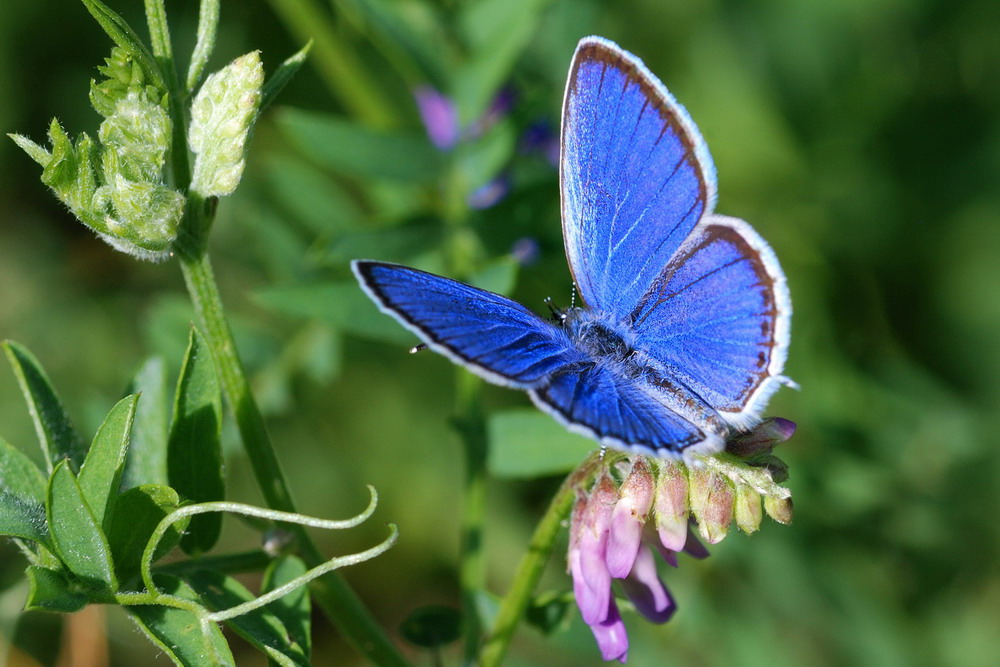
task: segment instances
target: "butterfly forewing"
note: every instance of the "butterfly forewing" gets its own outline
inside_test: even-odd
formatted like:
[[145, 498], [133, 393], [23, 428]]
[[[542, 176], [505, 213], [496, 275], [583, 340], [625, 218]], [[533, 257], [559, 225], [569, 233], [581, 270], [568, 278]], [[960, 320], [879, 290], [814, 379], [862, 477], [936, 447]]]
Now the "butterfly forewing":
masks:
[[549, 375], [569, 364], [581, 360], [584, 356], [571, 345], [563, 332], [516, 302], [505, 297], [452, 280], [400, 265], [360, 260], [351, 263], [355, 274], [366, 291], [382, 309], [412, 331], [433, 349], [464, 365], [491, 382], [522, 389], [527, 389], [548, 381]]
[[620, 321], [627, 317], [705, 212], [711, 212], [715, 197], [715, 176], [713, 164], [701, 136], [683, 108], [637, 58], [604, 39], [593, 37], [580, 41], [571, 66], [563, 108], [561, 175], [563, 232], [568, 261], [580, 293], [588, 306], [607, 312]]

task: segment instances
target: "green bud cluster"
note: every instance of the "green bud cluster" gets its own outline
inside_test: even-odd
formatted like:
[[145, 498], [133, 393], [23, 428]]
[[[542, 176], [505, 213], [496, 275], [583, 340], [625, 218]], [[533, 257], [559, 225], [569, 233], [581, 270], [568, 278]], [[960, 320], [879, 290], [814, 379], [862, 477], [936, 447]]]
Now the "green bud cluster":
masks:
[[[187, 195], [167, 182], [164, 174], [174, 134], [167, 93], [157, 73], [145, 70], [141, 60], [125, 49], [116, 46], [99, 70], [104, 79], [91, 82], [90, 102], [104, 118], [95, 141], [83, 132], [74, 142], [54, 118], [48, 131], [50, 150], [18, 134], [10, 137], [43, 167], [42, 179], [75, 216], [115, 248], [144, 260], [159, 261], [170, 256], [184, 213]], [[207, 78], [192, 102], [189, 147], [195, 156], [190, 191], [203, 199], [231, 194], [238, 185], [244, 168], [247, 144], [261, 104], [264, 75], [259, 53], [252, 51]]]
[[184, 195], [164, 183], [163, 173], [172, 134], [172, 126], [166, 107], [166, 92], [146, 83], [150, 78], [125, 50], [116, 47], [100, 71], [106, 78], [100, 82], [91, 81], [90, 100], [95, 109], [105, 118], [98, 131], [99, 145], [83, 132], [74, 143], [54, 118], [49, 129], [50, 151], [20, 135], [11, 135], [15, 142], [43, 167], [42, 179], [75, 216], [115, 248], [143, 259], [160, 261], [168, 256], [183, 213]]

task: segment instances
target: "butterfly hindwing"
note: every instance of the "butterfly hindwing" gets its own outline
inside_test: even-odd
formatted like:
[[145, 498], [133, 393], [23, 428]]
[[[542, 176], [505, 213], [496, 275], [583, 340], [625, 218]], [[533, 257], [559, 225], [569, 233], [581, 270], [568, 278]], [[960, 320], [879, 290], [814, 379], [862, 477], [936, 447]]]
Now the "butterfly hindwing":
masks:
[[603, 310], [620, 321], [630, 314], [648, 288], [703, 215], [713, 210], [716, 188], [714, 165], [699, 132], [687, 113], [638, 59], [603, 38], [591, 37], [580, 41], [571, 66], [563, 108], [561, 161], [562, 215], [567, 260], [583, 300], [592, 308]]
[[655, 388], [610, 370], [606, 366], [592, 362], [582, 362], [568, 367], [554, 376], [549, 384], [528, 392], [535, 404], [572, 430], [592, 438], [606, 446], [662, 457], [678, 456], [691, 449], [706, 453], [721, 449], [722, 439], [716, 434], [687, 420], [665, 404], [664, 397], [658, 396]]
[[400, 265], [355, 259], [352, 264], [355, 274], [366, 291], [386, 313], [390, 314], [432, 348], [494, 383], [524, 389], [546, 382], [551, 373], [582, 359], [582, 354], [572, 346], [561, 330], [510, 299], [452, 280]]
[[714, 215], [703, 220], [657, 279], [629, 319], [643, 350], [672, 370], [672, 375], [737, 427], [751, 426], [766, 400], [779, 385], [787, 353], [791, 307], [785, 278], [771, 248], [747, 223], [737, 219]]

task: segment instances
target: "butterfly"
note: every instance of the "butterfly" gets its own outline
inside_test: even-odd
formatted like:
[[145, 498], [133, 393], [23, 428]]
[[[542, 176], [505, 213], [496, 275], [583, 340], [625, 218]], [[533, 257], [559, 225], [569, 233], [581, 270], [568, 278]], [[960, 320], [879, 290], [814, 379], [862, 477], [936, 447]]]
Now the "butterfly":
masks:
[[587, 36], [578, 43], [570, 68], [562, 112], [560, 174], [562, 227], [567, 261], [584, 306], [558, 310], [550, 321], [506, 297], [405, 266], [367, 260], [353, 260], [352, 269], [369, 298], [433, 349], [492, 383], [527, 391], [533, 403], [571, 430], [594, 439], [603, 446], [669, 459], [721, 451], [729, 434], [754, 427], [770, 397], [782, 383], [793, 384], [782, 374], [789, 346], [791, 306], [786, 280], [772, 249], [745, 221], [713, 213], [717, 195], [715, 167], [706, 145], [690, 116], [640, 59], [605, 38]]

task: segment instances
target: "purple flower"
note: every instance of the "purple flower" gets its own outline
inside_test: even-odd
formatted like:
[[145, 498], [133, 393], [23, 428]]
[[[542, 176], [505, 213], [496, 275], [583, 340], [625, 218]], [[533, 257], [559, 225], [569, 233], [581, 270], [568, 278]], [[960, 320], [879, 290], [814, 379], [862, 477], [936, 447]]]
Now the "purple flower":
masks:
[[429, 138], [436, 147], [441, 150], [450, 150], [457, 143], [460, 133], [457, 111], [455, 106], [451, 99], [429, 86], [420, 86], [414, 92], [414, 97], [422, 120]]
[[652, 622], [663, 623], [671, 618], [676, 609], [674, 600], [658, 575], [654, 551], [661, 553], [672, 566], [677, 564], [674, 546], [703, 548], [694, 538], [688, 536], [685, 511], [684, 540], [680, 541], [670, 533], [670, 546], [661, 540], [653, 522], [648, 520], [662, 489], [676, 491], [675, 484], [657, 485], [649, 463], [644, 457], [634, 456], [629, 459], [629, 469], [620, 488], [605, 470], [588, 493], [578, 499], [571, 518], [568, 563], [578, 607], [584, 620], [590, 627], [604, 659], [626, 661], [628, 646], [627, 634], [611, 590], [613, 578], [620, 580], [621, 588], [639, 612]]
[[614, 578], [622, 578], [628, 575], [636, 559], [643, 533], [643, 527], [653, 503], [654, 480], [648, 464], [644, 458], [637, 457], [633, 459], [631, 470], [620, 488], [620, 496], [613, 510], [611, 522], [606, 560], [609, 571]]

